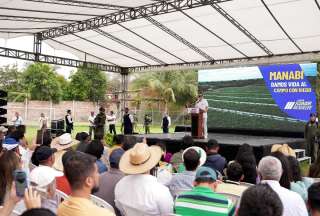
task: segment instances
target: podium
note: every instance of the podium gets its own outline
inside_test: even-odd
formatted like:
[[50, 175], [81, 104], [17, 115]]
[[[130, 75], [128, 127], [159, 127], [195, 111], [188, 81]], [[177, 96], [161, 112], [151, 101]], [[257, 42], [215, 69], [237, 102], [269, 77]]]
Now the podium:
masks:
[[200, 139], [204, 139], [204, 131], [203, 112], [197, 108], [189, 108], [188, 110], [188, 114], [189, 112], [191, 116], [191, 135], [193, 138]]

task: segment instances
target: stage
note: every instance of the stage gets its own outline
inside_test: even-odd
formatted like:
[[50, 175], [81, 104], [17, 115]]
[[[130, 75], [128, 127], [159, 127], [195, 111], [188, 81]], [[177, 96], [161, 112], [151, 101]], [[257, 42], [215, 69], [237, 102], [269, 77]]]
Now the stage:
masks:
[[[279, 137], [269, 136], [256, 136], [239, 134], [217, 133], [208, 133], [208, 139], [194, 139], [195, 145], [203, 147], [205, 146], [209, 139], [215, 139], [219, 142], [220, 146], [220, 153], [229, 160], [233, 160], [237, 152], [240, 145], [246, 143], [253, 147], [257, 159], [259, 160], [265, 155], [269, 153], [272, 145], [275, 144], [283, 144], [285, 143], [289, 145], [293, 148], [303, 148], [304, 143], [304, 139], [300, 138]], [[182, 139], [185, 135], [190, 135], [190, 132], [174, 132], [176, 133], [164, 134], [149, 134], [133, 135], [140, 138], [146, 137], [148, 144], [152, 145], [158, 142], [166, 143], [167, 147], [167, 151], [173, 153], [179, 151], [179, 143], [181, 143]]]

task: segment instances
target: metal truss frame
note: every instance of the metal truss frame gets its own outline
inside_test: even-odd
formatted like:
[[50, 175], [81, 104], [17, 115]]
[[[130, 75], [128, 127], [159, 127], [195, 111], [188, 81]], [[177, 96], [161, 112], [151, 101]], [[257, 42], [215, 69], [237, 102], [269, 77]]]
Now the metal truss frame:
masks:
[[7, 48], [5, 47], [0, 47], [0, 56], [4, 57], [13, 58], [30, 61], [36, 61], [51, 64], [66, 66], [73, 67], [84, 67], [102, 70], [103, 71], [119, 73], [123, 73], [123, 71], [128, 71], [118, 66], [103, 64], [96, 63], [83, 61], [73, 59], [54, 56], [41, 54], [42, 53], [29, 52], [21, 50]]
[[237, 28], [244, 34], [252, 41], [258, 46], [268, 55], [273, 55], [272, 51], [271, 51], [260, 41], [243, 26], [235, 19], [229, 14], [220, 6], [217, 4], [212, 4], [211, 7], [212, 7], [226, 19]]
[[213, 61], [203, 61], [183, 63], [172, 64], [166, 65], [158, 65], [150, 66], [134, 67], [128, 68], [129, 72], [132, 73], [142, 72], [163, 71], [181, 70], [190, 69], [197, 69], [224, 68], [228, 67], [251, 66], [261, 65], [278, 64], [286, 64], [299, 62], [301, 63], [306, 62], [314, 62], [320, 60], [320, 50], [311, 52], [284, 54], [279, 54], [271, 56], [257, 56], [246, 58], [222, 59], [217, 60]]
[[314, 0], [319, 10], [320, 10], [320, 5], [318, 1], [316, 0]]
[[210, 61], [214, 61], [214, 59], [209, 55], [187, 40], [173, 31], [156, 20], [151, 17], [145, 17], [145, 19], [152, 23], [154, 25], [162, 30], [176, 39], [180, 42], [182, 43], [200, 55], [206, 59]]
[[0, 14], [0, 20], [4, 20], [21, 21], [33, 22], [50, 23], [55, 23], [64, 24], [76, 22], [76, 20], [65, 19], [55, 18], [50, 18], [36, 17], [22, 16], [8, 15], [4, 15]]
[[82, 21], [77, 22], [58, 27], [51, 28], [47, 30], [41, 32], [42, 40], [58, 37], [65, 35], [72, 34], [83, 31], [91, 30], [110, 25], [126, 22], [132, 20], [163, 14], [174, 12], [176, 12], [178, 8], [182, 10], [190, 9], [212, 4], [225, 2], [233, 0], [171, 0], [165, 1], [157, 2], [142, 6], [138, 7], [121, 10], [116, 12], [101, 16], [99, 16]]
[[99, 34], [104, 36], [132, 50], [160, 64], [168, 64], [166, 63], [152, 55], [129, 43], [118, 38], [107, 32], [100, 29], [95, 29], [97, 30], [93, 30]]
[[282, 31], [294, 45], [300, 52], [300, 53], [304, 53], [302, 49], [300, 48], [292, 38], [286, 31], [284, 28], [277, 19], [270, 9], [264, 1], [265, 0], [261, 0], [262, 3], [269, 13], [273, 19], [275, 21]]
[[63, 5], [74, 6], [78, 7], [93, 8], [102, 9], [115, 10], [126, 9], [131, 7], [122, 6], [118, 5], [101, 3], [89, 2], [82, 1], [76, 0], [25, 0], [23, 1], [35, 2], [52, 4]]

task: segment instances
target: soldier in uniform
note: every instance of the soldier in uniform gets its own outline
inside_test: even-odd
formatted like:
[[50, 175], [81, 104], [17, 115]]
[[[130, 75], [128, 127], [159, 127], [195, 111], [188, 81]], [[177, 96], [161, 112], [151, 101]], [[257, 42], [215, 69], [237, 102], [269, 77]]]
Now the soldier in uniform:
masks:
[[312, 162], [316, 160], [319, 147], [317, 133], [318, 135], [318, 124], [316, 121], [316, 115], [315, 113], [311, 113], [310, 115], [310, 119], [307, 123], [305, 127], [304, 138], [305, 136], [306, 144], [306, 155], [310, 157], [311, 157]]
[[145, 134], [150, 134], [150, 124], [152, 123], [152, 119], [150, 115], [151, 114], [146, 114], [144, 120]]
[[105, 109], [102, 107], [100, 107], [99, 112], [95, 118], [94, 121], [95, 128], [94, 133], [94, 138], [97, 139], [102, 139], [104, 138], [105, 126], [106, 118]]

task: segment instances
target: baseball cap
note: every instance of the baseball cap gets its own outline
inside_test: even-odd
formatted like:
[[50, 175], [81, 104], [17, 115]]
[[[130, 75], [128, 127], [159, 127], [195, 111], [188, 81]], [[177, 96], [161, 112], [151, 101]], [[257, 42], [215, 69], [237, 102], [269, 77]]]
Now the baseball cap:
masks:
[[113, 165], [118, 166], [119, 164], [119, 162], [121, 158], [125, 151], [121, 148], [120, 148], [113, 150], [109, 157], [110, 166], [111, 165]]
[[5, 138], [5, 139], [3, 143], [3, 148], [4, 148], [10, 151], [11, 150], [15, 148], [19, 145], [19, 141], [15, 140], [17, 139], [11, 138]]
[[214, 170], [208, 167], [202, 166], [203, 167], [199, 167], [196, 172], [196, 176], [195, 179], [197, 180], [199, 178], [212, 179], [210, 180], [216, 181], [218, 179], [217, 174]]
[[35, 156], [35, 160], [36, 158], [39, 162], [44, 161], [46, 160], [56, 152], [57, 152], [57, 150], [53, 148], [48, 147], [43, 145], [36, 149], [35, 154], [34, 152]]
[[55, 179], [56, 177], [60, 177], [63, 176], [63, 173], [52, 168], [48, 166], [40, 166], [33, 169], [30, 174], [30, 181], [31, 185], [35, 187], [37, 190], [45, 192], [46, 188], [45, 187], [52, 183]]

